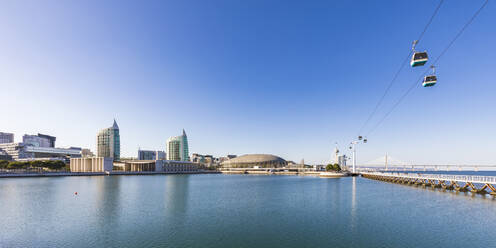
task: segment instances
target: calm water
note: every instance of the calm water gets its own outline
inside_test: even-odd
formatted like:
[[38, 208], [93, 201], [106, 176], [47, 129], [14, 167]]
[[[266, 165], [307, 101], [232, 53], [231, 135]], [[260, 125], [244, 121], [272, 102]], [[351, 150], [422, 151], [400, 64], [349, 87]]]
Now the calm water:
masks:
[[311, 177], [279, 176], [219, 175], [158, 175], [152, 176], [73, 177], [0, 179], [0, 247], [203, 247], [430, 247], [495, 247], [496, 241], [496, 200], [488, 196], [484, 197], [461, 193], [457, 194], [357, 178], [325, 179]]

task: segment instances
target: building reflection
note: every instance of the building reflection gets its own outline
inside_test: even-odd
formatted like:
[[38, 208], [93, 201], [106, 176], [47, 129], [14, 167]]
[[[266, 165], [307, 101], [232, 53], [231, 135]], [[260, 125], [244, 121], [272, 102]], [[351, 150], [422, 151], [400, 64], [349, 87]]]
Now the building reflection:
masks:
[[96, 213], [98, 217], [98, 223], [102, 226], [112, 225], [116, 225], [120, 214], [121, 208], [120, 206], [121, 202], [120, 195], [121, 191], [120, 186], [120, 182], [123, 176], [97, 176], [99, 177], [94, 177], [96, 181], [96, 205], [97, 206]]
[[165, 209], [168, 216], [182, 215], [186, 213], [187, 209], [188, 194], [189, 176], [187, 175], [172, 175], [166, 176], [165, 183]]

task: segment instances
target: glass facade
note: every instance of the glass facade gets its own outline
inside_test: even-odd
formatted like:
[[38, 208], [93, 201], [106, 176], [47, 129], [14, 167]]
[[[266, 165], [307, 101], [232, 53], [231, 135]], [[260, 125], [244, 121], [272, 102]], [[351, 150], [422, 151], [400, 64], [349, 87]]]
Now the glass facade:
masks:
[[5, 143], [14, 143], [14, 134], [12, 133], [8, 133], [0, 132], [0, 144]]
[[190, 160], [189, 155], [189, 150], [187, 137], [185, 132], [183, 129], [183, 135], [174, 137], [170, 137], [167, 141], [167, 150], [166, 154], [167, 156], [167, 160], [182, 161], [188, 161]]
[[120, 160], [120, 139], [119, 128], [114, 119], [114, 125], [111, 127], [102, 130], [98, 133], [97, 138], [97, 157], [110, 157], [117, 161]]
[[181, 140], [176, 137], [172, 137], [174, 138], [170, 138], [167, 143], [167, 153], [166, 151], [167, 156], [167, 160], [181, 161]]

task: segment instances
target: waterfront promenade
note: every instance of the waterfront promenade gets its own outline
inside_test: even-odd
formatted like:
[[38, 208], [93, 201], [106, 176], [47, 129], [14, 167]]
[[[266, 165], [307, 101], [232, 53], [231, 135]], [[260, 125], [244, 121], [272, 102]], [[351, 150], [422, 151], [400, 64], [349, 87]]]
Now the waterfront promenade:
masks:
[[453, 190], [461, 192], [469, 192], [480, 194], [487, 194], [496, 195], [496, 176], [463, 175], [433, 174], [411, 173], [395, 173], [373, 172], [362, 172], [361, 175], [366, 178], [383, 181], [424, 187], [441, 188], [447, 190]]
[[122, 171], [102, 172], [32, 172], [16, 173], [12, 173], [0, 172], [0, 178], [28, 177], [51, 177], [74, 176], [105, 176], [128, 175], [162, 175], [173, 174], [171, 175], [180, 174], [216, 174], [221, 172], [216, 171], [212, 171], [204, 170], [205, 171], [179, 172], [156, 172], [146, 171], [126, 172]]

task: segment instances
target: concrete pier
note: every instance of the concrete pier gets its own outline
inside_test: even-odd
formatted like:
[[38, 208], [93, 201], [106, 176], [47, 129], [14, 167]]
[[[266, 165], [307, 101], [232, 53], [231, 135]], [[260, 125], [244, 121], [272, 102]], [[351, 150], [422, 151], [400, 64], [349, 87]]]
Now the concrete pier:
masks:
[[496, 196], [496, 185], [496, 176], [482, 176], [460, 175], [432, 174], [408, 173], [401, 173], [365, 172], [360, 174], [366, 178], [383, 181], [397, 183], [412, 185], [425, 187], [440, 188], [447, 190], [453, 190], [461, 192], [470, 192], [478, 194], [490, 194]]

